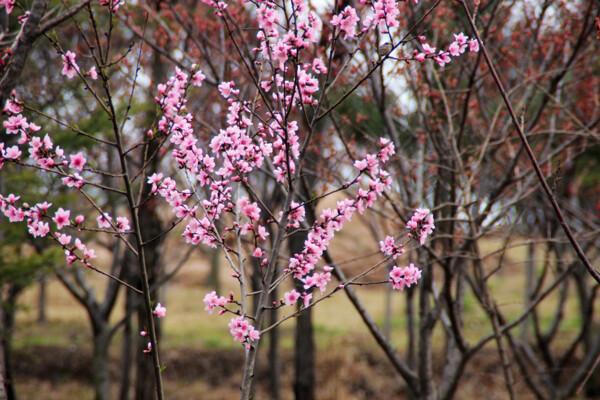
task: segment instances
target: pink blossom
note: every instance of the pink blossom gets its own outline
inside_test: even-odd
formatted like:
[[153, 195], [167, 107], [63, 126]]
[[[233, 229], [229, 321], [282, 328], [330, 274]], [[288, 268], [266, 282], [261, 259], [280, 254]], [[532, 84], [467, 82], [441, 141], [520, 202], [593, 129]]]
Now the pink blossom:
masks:
[[125, 4], [124, 0], [100, 0], [99, 2], [101, 6], [106, 6], [110, 7], [113, 12], [117, 12], [120, 7], [121, 6]]
[[420, 62], [424, 62], [424, 61], [426, 57], [425, 53], [419, 53], [414, 56], [414, 59]]
[[153, 175], [149, 176], [147, 182], [152, 185], [151, 193], [155, 193], [156, 192], [158, 188], [158, 184], [163, 180], [163, 174], [161, 173], [154, 173]]
[[462, 45], [466, 44], [468, 37], [469, 36], [465, 36], [462, 32], [458, 34], [454, 34], [455, 41], [456, 41], [458, 45]]
[[448, 49], [451, 55], [456, 57], [460, 55], [460, 45], [456, 42], [452, 42], [454, 43], [451, 43]]
[[37, 222], [33, 222], [29, 224], [29, 228], [28, 230], [31, 235], [35, 237], [45, 237], [50, 231], [48, 224], [49, 223], [41, 222], [43, 221], [39, 221]]
[[111, 227], [110, 221], [111, 222], [112, 221], [112, 217], [106, 213], [103, 214], [97, 217], [97, 219], [98, 225], [100, 229], [107, 229]]
[[380, 248], [381, 252], [387, 256], [391, 256], [394, 260], [400, 255], [404, 254], [404, 249], [402, 249], [402, 245], [396, 245], [393, 237], [387, 236], [384, 241], [380, 241]]
[[119, 232], [126, 232], [130, 230], [130, 226], [128, 218], [124, 216], [122, 216], [116, 218], [116, 227]]
[[310, 305], [313, 295], [312, 293], [305, 293], [303, 296], [303, 304], [305, 308], [308, 308]]
[[444, 65], [448, 63], [452, 60], [451, 59], [447, 52], [444, 52], [440, 50], [440, 51], [436, 57], [434, 57], [434, 59], [438, 64], [441, 67], [446, 66]]
[[263, 256], [263, 252], [261, 248], [260, 247], [256, 247], [253, 253], [253, 257], [259, 258]]
[[12, 205], [9, 205], [5, 210], [3, 210], [4, 214], [9, 220], [11, 222], [19, 222], [24, 220], [25, 219], [25, 215], [24, 211], [20, 208], [17, 208]]
[[66, 177], [62, 178], [62, 183], [68, 187], [73, 187], [80, 188], [84, 185], [83, 177], [77, 173], [72, 174], [74, 175], [70, 175]]
[[82, 224], [85, 218], [83, 215], [78, 215], [75, 220], [75, 223], [78, 225]]
[[292, 291], [284, 293], [285, 303], [286, 305], [290, 306], [296, 304], [296, 303], [300, 297], [300, 293], [295, 290], [292, 290]]
[[91, 79], [96, 80], [98, 78], [98, 74], [95, 66], [93, 66], [88, 72], [86, 75], [90, 77]]
[[87, 259], [93, 258], [97, 258], [97, 256], [95, 254], [95, 253], [94, 249], [91, 249], [86, 247], [84, 250], [84, 257]]
[[356, 160], [354, 164], [354, 167], [361, 171], [366, 170], [368, 165], [366, 159], [361, 159], [363, 160]]
[[155, 308], [154, 310], [154, 314], [158, 317], [160, 318], [165, 317], [167, 309], [160, 304], [162, 303], [158, 303]]
[[56, 212], [54, 217], [53, 220], [57, 225], [57, 229], [62, 229], [64, 225], [69, 225], [70, 223], [70, 211], [68, 210], [65, 211], [63, 208], [59, 208]]
[[64, 246], [68, 245], [71, 241], [72, 237], [69, 235], [65, 234], [57, 233], [57, 238], [60, 244]]
[[21, 105], [16, 100], [10, 99], [9, 98], [6, 102], [4, 109], [4, 112], [8, 113], [9, 115], [14, 114], [19, 114], [21, 113], [23, 109]]
[[436, 49], [435, 47], [431, 47], [429, 44], [425, 43], [423, 45], [423, 50], [427, 55], [431, 55], [435, 53]]
[[235, 85], [233, 81], [229, 81], [231, 82], [225, 82], [221, 83], [218, 87], [218, 89], [222, 96], [226, 99], [230, 98], [232, 95], [236, 95], [239, 94], [239, 90], [235, 89], [234, 88]]
[[255, 221], [260, 219], [260, 209], [256, 202], [251, 203], [247, 197], [243, 197], [238, 200], [237, 205], [240, 211], [250, 219]]
[[468, 41], [469, 49], [472, 52], [478, 52], [480, 47], [479, 46], [478, 40], [473, 38]]
[[75, 57], [76, 59], [76, 54], [68, 50], [64, 55], [61, 56], [63, 60], [63, 65], [62, 74], [65, 75], [68, 79], [72, 79], [79, 72], [79, 68], [76, 62]]
[[69, 167], [72, 168], [79, 169], [77, 170], [82, 171], [87, 161], [84, 157], [82, 152], [78, 153], [70, 156], [71, 161]]
[[218, 297], [216, 293], [217, 292], [213, 291], [210, 293], [206, 294], [203, 300], [206, 305], [205, 310], [212, 314], [212, 313], [216, 307], [221, 307], [226, 306], [224, 305], [228, 303], [228, 299], [222, 296]]
[[266, 231], [266, 229], [263, 225], [259, 225], [256, 232], [256, 235], [260, 240], [265, 241], [270, 234]]
[[3, 125], [6, 129], [6, 134], [16, 134], [29, 128], [29, 124], [24, 116], [20, 114], [14, 115], [9, 117], [7, 121], [3, 121]]
[[292, 200], [290, 207], [291, 209], [288, 216], [288, 227], [292, 227], [299, 228], [301, 223], [305, 218], [305, 210], [304, 206]]
[[19, 159], [22, 153], [17, 145], [5, 149], [2, 153], [2, 157], [6, 159]]
[[206, 78], [204, 74], [200, 70], [196, 72], [195, 72], [193, 76], [192, 77], [192, 84], [197, 87], [201, 87], [202, 83]]

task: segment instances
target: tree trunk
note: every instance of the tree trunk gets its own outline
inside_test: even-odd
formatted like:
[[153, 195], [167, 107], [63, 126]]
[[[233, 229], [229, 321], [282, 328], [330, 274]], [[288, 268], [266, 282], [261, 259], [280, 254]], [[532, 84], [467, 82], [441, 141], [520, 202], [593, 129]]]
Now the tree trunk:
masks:
[[[4, 324], [5, 318], [4, 308], [0, 305], [0, 400], [7, 400], [7, 393], [5, 384], [6, 368], [6, 361], [4, 349], [5, 349], [5, 342], [4, 338], [5, 334]], [[1, 285], [0, 288], [0, 301], [3, 301], [3, 290]]]
[[133, 350], [135, 347], [134, 335], [132, 325], [132, 316], [134, 309], [134, 303], [136, 300], [135, 294], [131, 291], [126, 291], [125, 318], [124, 324], [123, 339], [121, 355], [121, 377], [119, 397], [120, 400], [128, 400], [131, 382], [131, 377], [133, 358]]
[[[156, 208], [157, 204], [156, 199], [151, 197], [151, 187], [144, 178], [142, 190], [142, 199], [149, 199], [146, 201], [142, 201], [139, 210], [140, 229], [144, 245], [149, 287], [154, 287], [162, 272], [161, 253], [164, 230]], [[149, 378], [154, 376], [154, 370], [151, 357], [144, 357], [143, 351], [147, 345], [147, 340], [140, 336], [138, 350], [139, 350], [137, 366], [136, 385], [136, 400], [150, 400], [155, 399], [155, 378]], [[149, 161], [145, 172], [148, 176], [158, 171], [160, 158], [156, 155], [160, 145], [159, 141], [151, 141], [144, 148], [142, 155], [143, 163]], [[154, 54], [152, 62], [152, 77], [155, 83], [159, 83], [165, 80], [166, 76], [165, 63], [161, 62], [160, 54]], [[138, 309], [138, 320], [140, 330], [147, 325], [146, 316], [146, 310], [142, 304]], [[161, 325], [159, 319], [155, 319], [155, 327], [157, 342], [161, 336]], [[158, 300], [158, 290], [154, 289], [150, 294], [152, 300]], [[153, 111], [148, 114], [148, 121], [152, 121], [154, 116]]]
[[[281, 363], [279, 351], [279, 338], [280, 334], [278, 326], [276, 327], [269, 332], [269, 351], [268, 355], [270, 372], [269, 377], [270, 392], [272, 400], [280, 400], [281, 396]], [[277, 322], [278, 318], [278, 313], [276, 309], [270, 311], [270, 323], [273, 324]], [[272, 301], [276, 301], [278, 298], [278, 291], [275, 287], [271, 295]]]
[[[140, 336], [136, 350], [137, 359], [136, 370], [135, 397], [136, 400], [152, 400], [156, 399], [155, 383], [153, 365], [152, 359], [149, 353], [143, 353], [147, 348], [148, 341], [147, 337]], [[138, 309], [138, 322], [141, 330], [146, 324], [146, 320], [143, 303]], [[160, 336], [157, 328], [157, 338]]]
[[93, 362], [93, 382], [96, 400], [110, 400], [110, 381], [109, 368], [110, 364], [109, 355], [110, 333], [110, 328], [107, 322], [103, 322], [94, 324], [93, 331], [93, 349], [94, 353]]
[[296, 375], [294, 387], [295, 398], [299, 400], [315, 400], [315, 377], [314, 354], [313, 325], [312, 327], [312, 307], [301, 312], [296, 320]]
[[[312, 307], [301, 312], [296, 319], [295, 368], [295, 377], [294, 388], [295, 398], [299, 400], [313, 400], [315, 396], [314, 345], [312, 319]], [[290, 253], [293, 255], [302, 251], [307, 234], [304, 232], [296, 232], [290, 237], [289, 242]], [[299, 291], [304, 291], [302, 282], [296, 280], [296, 289]], [[301, 307], [300, 302], [297, 307]]]
[[13, 284], [9, 284], [8, 286], [6, 299], [2, 298], [2, 316], [0, 334], [0, 345], [4, 360], [3, 367], [3, 373], [4, 389], [7, 400], [15, 400], [17, 399], [12, 372], [12, 334], [15, 324], [15, 316], [17, 297], [25, 286]]

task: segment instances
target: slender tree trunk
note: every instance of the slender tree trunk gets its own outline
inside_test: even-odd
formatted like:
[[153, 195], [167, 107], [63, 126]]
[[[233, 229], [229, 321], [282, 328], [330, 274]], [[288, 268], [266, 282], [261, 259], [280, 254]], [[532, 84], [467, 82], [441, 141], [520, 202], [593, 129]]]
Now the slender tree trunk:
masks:
[[220, 263], [219, 252], [217, 249], [211, 249], [210, 251], [211, 263], [211, 267], [207, 282], [207, 286], [212, 287], [217, 293], [221, 293], [220, 281], [219, 276]]
[[[131, 291], [126, 291], [125, 311], [126, 315], [124, 325], [122, 348], [121, 355], [121, 377], [119, 399], [122, 400], [126, 400], [129, 398], [129, 394], [131, 382], [131, 376], [133, 360], [134, 360], [133, 353], [135, 346], [134, 336], [132, 324], [132, 317], [134, 309], [134, 303], [136, 300], [135, 294]], [[127, 281], [131, 283], [131, 278]]]
[[93, 349], [94, 353], [93, 362], [93, 382], [96, 400], [110, 400], [110, 364], [109, 355], [110, 333], [110, 328], [107, 322], [102, 322], [93, 325]]
[[[295, 398], [299, 400], [314, 400], [315, 396], [315, 382], [314, 349], [313, 329], [312, 320], [312, 307], [301, 312], [296, 319], [295, 370], [295, 377], [294, 388]], [[290, 253], [293, 255], [302, 251], [307, 234], [304, 232], [296, 232], [290, 237], [289, 242]], [[302, 291], [303, 287], [302, 282], [296, 281], [297, 290]]]
[[3, 370], [4, 368], [4, 386], [6, 398], [9, 400], [16, 400], [17, 398], [12, 371], [12, 334], [15, 324], [15, 317], [16, 305], [18, 296], [24, 287], [20, 285], [10, 284], [8, 286], [6, 299], [0, 299], [3, 300], [2, 308], [3, 313], [1, 323], [0, 338], [4, 361]]
[[[155, 382], [153, 368], [153, 361], [149, 353], [143, 353], [147, 348], [148, 338], [140, 336], [136, 350], [137, 359], [136, 368], [135, 395], [135, 400], [152, 400], [156, 399]], [[146, 322], [146, 317], [144, 311], [144, 306], [140, 305], [138, 309], [138, 323], [141, 328], [145, 326]], [[157, 328], [157, 338], [160, 336]]]
[[[270, 374], [269, 375], [271, 396], [273, 400], [281, 400], [281, 363], [279, 347], [279, 342], [280, 332], [278, 326], [269, 332], [269, 354], [268, 354]], [[272, 325], [278, 321], [278, 314], [276, 308], [270, 312], [270, 321]], [[278, 300], [278, 291], [276, 287], [271, 294], [273, 301]]]
[[[0, 305], [0, 400], [7, 400], [6, 381], [5, 382], [6, 372], [5, 344], [4, 338], [5, 334], [5, 314], [3, 306]], [[3, 301], [3, 289], [0, 284], [0, 301]]]
[[[525, 280], [526, 278], [525, 287], [525, 305], [532, 299], [533, 295], [533, 291], [535, 288], [535, 244], [531, 242], [528, 246], [528, 258], [527, 262], [525, 266]], [[533, 317], [531, 316], [526, 319], [526, 320], [521, 326], [521, 341], [528, 343], [529, 339], [529, 334], [531, 322]]]
[[[147, 201], [143, 201], [139, 209], [140, 232], [143, 240], [149, 286], [154, 287], [162, 272], [161, 251], [162, 251], [163, 231], [162, 224], [157, 212], [155, 199], [151, 198], [151, 186], [143, 178], [142, 199], [150, 199]], [[144, 357], [142, 351], [146, 348], [147, 340], [140, 336], [138, 349], [140, 353], [138, 357], [136, 383], [136, 400], [150, 400], [155, 399], [155, 379], [149, 377], [154, 375], [154, 367], [150, 357]], [[159, 170], [159, 157], [155, 156], [160, 145], [159, 141], [151, 141], [144, 149], [142, 159], [144, 163], [151, 158], [145, 172], [149, 176]], [[165, 65], [158, 54], [154, 54], [152, 65], [152, 76], [154, 81], [158, 83], [164, 81], [166, 76]], [[144, 306], [140, 305], [138, 309], [138, 318], [140, 330], [146, 323], [146, 311]], [[155, 319], [155, 327], [157, 342], [161, 336], [161, 323], [160, 319]], [[150, 293], [151, 299], [158, 299], [158, 294], [156, 289]], [[149, 113], [150, 122], [155, 115]]]
[[295, 358], [296, 368], [296, 374], [294, 388], [295, 398], [299, 400], [315, 400], [315, 377], [314, 354], [314, 346], [312, 316], [311, 308], [302, 311], [296, 319], [296, 354]]

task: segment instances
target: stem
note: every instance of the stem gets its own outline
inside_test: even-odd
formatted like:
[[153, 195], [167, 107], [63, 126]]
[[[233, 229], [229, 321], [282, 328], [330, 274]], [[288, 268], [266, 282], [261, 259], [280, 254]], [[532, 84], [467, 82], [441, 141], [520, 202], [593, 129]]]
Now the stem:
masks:
[[124, 182], [126, 189], [126, 196], [129, 206], [132, 219], [134, 235], [138, 250], [137, 253], [142, 283], [143, 297], [148, 325], [151, 347], [151, 354], [153, 362], [156, 390], [158, 400], [164, 400], [161, 372], [161, 365], [159, 355], [159, 350], [154, 319], [152, 313], [152, 304], [150, 295], [151, 291], [148, 280], [147, 266], [145, 257], [144, 244], [140, 229], [139, 214], [139, 209], [135, 203], [132, 186], [128, 169], [125, 153], [121, 139], [120, 130], [116, 120], [116, 115], [108, 86], [108, 82], [106, 79], [104, 83], [111, 112], [111, 121], [113, 125], [118, 152], [119, 160], [121, 164]]

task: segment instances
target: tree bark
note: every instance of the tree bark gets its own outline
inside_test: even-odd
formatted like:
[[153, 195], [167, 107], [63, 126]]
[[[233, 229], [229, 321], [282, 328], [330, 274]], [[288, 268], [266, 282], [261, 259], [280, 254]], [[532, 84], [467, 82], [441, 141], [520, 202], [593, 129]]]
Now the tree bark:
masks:
[[110, 338], [111, 338], [109, 325], [105, 322], [95, 323], [93, 327], [93, 350], [94, 354], [93, 361], [93, 382], [96, 400], [110, 400], [110, 377], [109, 370], [110, 366], [109, 353]]
[[[294, 388], [295, 398], [299, 400], [314, 400], [315, 396], [315, 376], [314, 353], [313, 324], [312, 326], [312, 307], [301, 312], [296, 319], [295, 344], [295, 377]], [[293, 255], [302, 251], [307, 235], [305, 232], [296, 232], [290, 237], [289, 242], [290, 253]], [[303, 286], [301, 282], [296, 281], [296, 289], [303, 292]], [[297, 303], [299, 308], [301, 303]]]
[[0, 351], [3, 355], [3, 386], [7, 400], [16, 400], [17, 396], [12, 375], [12, 334], [15, 324], [15, 316], [17, 297], [25, 286], [14, 284], [8, 284], [6, 299], [0, 298], [3, 302], [2, 307], [2, 316], [0, 334]]

